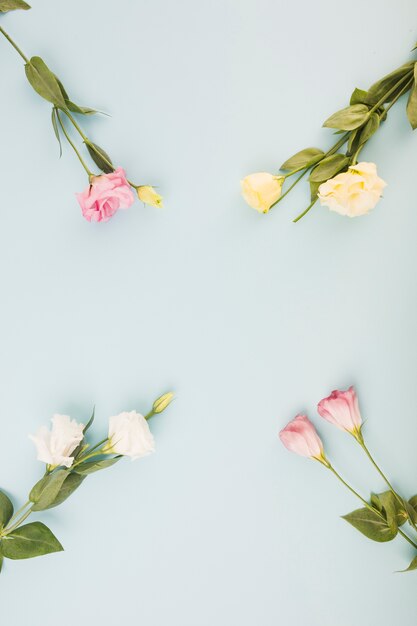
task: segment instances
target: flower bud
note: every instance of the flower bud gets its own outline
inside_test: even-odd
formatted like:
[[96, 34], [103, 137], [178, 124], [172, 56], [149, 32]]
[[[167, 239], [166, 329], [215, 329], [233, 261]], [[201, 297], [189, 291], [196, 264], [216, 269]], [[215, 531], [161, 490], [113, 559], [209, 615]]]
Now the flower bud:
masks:
[[264, 172], [247, 175], [241, 182], [241, 186], [243, 197], [250, 206], [261, 213], [268, 213], [272, 205], [280, 198], [283, 184], [286, 178], [282, 176], [277, 176]]
[[279, 434], [280, 440], [287, 449], [301, 456], [312, 458], [326, 464], [324, 452], [323, 444], [315, 428], [306, 415], [302, 414], [298, 414]]
[[146, 204], [159, 208], [163, 208], [163, 198], [155, 190], [152, 186], [145, 185], [137, 187], [137, 194], [139, 199]]
[[317, 408], [320, 416], [329, 422], [350, 433], [358, 439], [361, 439], [361, 432], [362, 420], [359, 408], [358, 399], [354, 388], [351, 386], [348, 390], [344, 391], [335, 390], [327, 397], [320, 401]]
[[156, 400], [153, 404], [153, 413], [156, 414], [163, 412], [169, 405], [172, 401], [174, 397], [174, 393], [173, 392], [169, 392], [164, 394]]

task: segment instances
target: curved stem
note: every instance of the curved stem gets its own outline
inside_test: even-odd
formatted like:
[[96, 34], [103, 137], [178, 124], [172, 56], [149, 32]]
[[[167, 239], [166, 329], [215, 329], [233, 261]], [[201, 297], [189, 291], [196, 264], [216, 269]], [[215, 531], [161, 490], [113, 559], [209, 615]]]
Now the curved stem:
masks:
[[[345, 481], [342, 477], [333, 467], [330, 463], [326, 467], [330, 470], [341, 483], [353, 494], [363, 503], [363, 505], [386, 522], [384, 516], [376, 509], [365, 500], [350, 484]], [[417, 549], [417, 544], [405, 533], [398, 527], [398, 533], [412, 546]]]
[[27, 501], [23, 506], [18, 509], [10, 519], [8, 523], [10, 525], [15, 519], [19, 517], [28, 506], [32, 504], [31, 501]]
[[393, 87], [386, 92], [373, 107], [369, 110], [368, 115], [368, 120], [372, 113], [374, 112], [381, 106], [392, 93], [394, 93], [397, 88], [405, 81], [410, 79], [414, 72], [411, 68], [410, 71], [405, 74], [402, 78], [395, 83]]
[[12, 526], [8, 526], [3, 533], [3, 537], [9, 534], [14, 530], [17, 528], [31, 515], [32, 511], [32, 506], [28, 511], [17, 520]]
[[30, 61], [18, 46], [3, 28], [0, 25], [0, 31], [9, 42], [15, 49], [25, 62], [26, 63], [30, 63]]
[[296, 223], [307, 214], [317, 201], [318, 199], [317, 195], [314, 199], [306, 209], [299, 215], [293, 220], [293, 223]]
[[76, 154], [82, 165], [89, 177], [94, 175], [89, 169], [75, 145], [71, 139], [61, 119], [60, 114], [58, 109], [57, 108], [55, 109], [58, 121], [63, 132], [68, 142], [71, 146]]

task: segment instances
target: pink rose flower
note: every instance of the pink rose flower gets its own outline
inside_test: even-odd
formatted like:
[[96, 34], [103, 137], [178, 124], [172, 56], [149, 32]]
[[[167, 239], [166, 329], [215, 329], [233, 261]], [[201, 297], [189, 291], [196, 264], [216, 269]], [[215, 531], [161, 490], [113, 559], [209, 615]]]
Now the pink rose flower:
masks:
[[131, 206], [134, 201], [134, 196], [127, 180], [123, 169], [119, 166], [116, 170], [110, 173], [92, 177], [88, 188], [81, 193], [75, 194], [81, 207], [83, 215], [87, 220], [96, 222], [107, 221], [120, 209], [125, 209]]
[[326, 398], [322, 399], [319, 403], [317, 408], [320, 416], [341, 429], [346, 431], [352, 434], [356, 437], [360, 435], [362, 420], [359, 408], [358, 399], [354, 388], [351, 386], [348, 390], [344, 391], [335, 390]]
[[301, 456], [313, 458], [321, 461], [324, 457], [324, 451], [323, 444], [314, 426], [305, 414], [298, 414], [279, 434], [280, 440], [287, 449]]

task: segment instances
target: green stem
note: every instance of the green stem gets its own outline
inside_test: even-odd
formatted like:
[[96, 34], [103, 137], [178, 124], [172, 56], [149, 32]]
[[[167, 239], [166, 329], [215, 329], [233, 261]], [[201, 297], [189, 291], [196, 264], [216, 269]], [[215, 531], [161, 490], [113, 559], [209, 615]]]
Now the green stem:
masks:
[[108, 441], [107, 437], [101, 441], [91, 448], [88, 453], [82, 456], [77, 460], [79, 461], [74, 462], [70, 469], [74, 468], [85, 461], [96, 456], [100, 456], [102, 453], [101, 447]]
[[414, 75], [404, 86], [402, 90], [397, 94], [385, 109], [382, 115], [381, 114], [381, 118], [385, 118], [387, 113], [390, 109], [397, 101], [402, 95], [408, 91], [414, 81]]
[[[328, 465], [325, 465], [344, 486], [354, 495], [361, 501], [363, 505], [386, 522], [384, 516], [376, 509], [365, 500], [350, 484], [346, 482], [338, 472], [334, 468], [328, 461]], [[412, 546], [417, 549], [417, 544], [405, 533], [398, 527], [398, 533]]]
[[31, 501], [27, 501], [20, 509], [18, 509], [10, 519], [8, 523], [9, 525], [17, 518], [23, 513], [28, 506], [32, 504]]
[[[376, 462], [371, 454], [364, 441], [362, 435], [356, 439], [364, 451], [369, 460], [386, 484], [400, 505], [403, 510], [404, 508], [404, 502], [402, 497], [397, 493], [388, 479]], [[409, 522], [417, 532], [417, 526], [411, 518], [406, 510], [407, 517]]]
[[8, 34], [2, 27], [0, 27], [0, 31], [9, 42], [15, 49], [25, 62], [26, 63], [30, 63], [30, 61], [18, 46]]
[[405, 81], [410, 79], [410, 76], [413, 76], [414, 70], [411, 70], [405, 74], [400, 80], [395, 83], [393, 87], [388, 90], [373, 107], [369, 110], [368, 115], [368, 120], [372, 113], [374, 112], [381, 106], [392, 93], [394, 93], [397, 88]]
[[32, 506], [28, 511], [17, 520], [12, 526], [8, 526], [3, 533], [3, 537], [9, 534], [18, 527], [31, 515], [32, 511]]
[[306, 215], [318, 200], [318, 199], [317, 195], [314, 199], [306, 209], [299, 215], [293, 220], [293, 223], [296, 223]]
[[61, 128], [68, 142], [71, 146], [76, 154], [82, 165], [89, 177], [90, 177], [95, 175], [91, 172], [81, 156], [81, 154], [80, 153], [71, 139], [61, 119], [59, 111], [56, 107], [55, 109], [57, 118]]

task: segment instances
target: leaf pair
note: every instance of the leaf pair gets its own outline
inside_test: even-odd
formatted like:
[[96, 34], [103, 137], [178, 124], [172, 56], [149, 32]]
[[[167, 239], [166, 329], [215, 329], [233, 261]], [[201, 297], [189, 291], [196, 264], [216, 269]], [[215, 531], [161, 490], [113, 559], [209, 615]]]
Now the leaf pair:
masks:
[[381, 542], [385, 542], [393, 540], [397, 535], [399, 527], [404, 524], [408, 517], [408, 508], [415, 510], [405, 502], [400, 503], [391, 491], [387, 491], [380, 494], [372, 494], [371, 501], [372, 509], [365, 507], [354, 511], [342, 517], [368, 538], [374, 541]]

